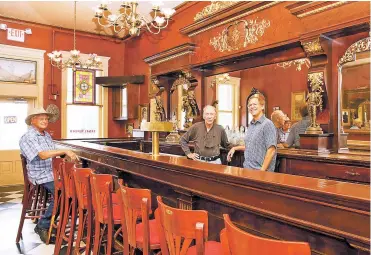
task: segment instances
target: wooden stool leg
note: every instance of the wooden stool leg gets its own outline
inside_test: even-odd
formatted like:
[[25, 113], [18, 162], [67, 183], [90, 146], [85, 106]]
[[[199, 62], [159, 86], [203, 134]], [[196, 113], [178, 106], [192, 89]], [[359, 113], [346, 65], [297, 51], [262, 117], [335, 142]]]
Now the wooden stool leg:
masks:
[[108, 223], [107, 226], [107, 232], [108, 230], [107, 237], [107, 251], [106, 255], [111, 255], [112, 253], [113, 236], [113, 223]]
[[59, 209], [59, 221], [57, 227], [56, 241], [55, 245], [57, 245], [62, 232], [63, 220], [64, 220], [65, 202], [64, 192], [62, 190], [61, 195], [61, 203]]
[[77, 237], [75, 247], [75, 254], [80, 254], [80, 243], [82, 239], [84, 227], [85, 227], [86, 217], [82, 208], [80, 206], [79, 208], [79, 222], [78, 226]]
[[63, 215], [62, 220], [61, 229], [57, 240], [55, 245], [54, 254], [59, 254], [60, 252], [66, 230], [66, 226], [67, 226], [69, 220], [69, 216], [71, 207], [71, 203], [68, 198], [66, 199], [65, 197], [65, 206]]
[[77, 217], [76, 216], [76, 199], [72, 199], [71, 204], [72, 205], [71, 210], [71, 218], [70, 231], [68, 239], [68, 244], [67, 255], [70, 255], [72, 251], [73, 246], [74, 236], [76, 221]]
[[93, 255], [97, 255], [99, 254], [100, 244], [100, 223], [97, 219], [95, 222], [95, 225], [94, 238], [93, 251]]
[[[25, 191], [24, 195], [23, 196], [23, 200], [22, 198], [23, 203], [21, 215], [21, 217], [18, 230], [16, 239], [16, 243], [19, 243], [20, 239], [22, 236], [22, 231], [26, 214], [28, 207], [28, 206], [30, 199], [30, 193], [31, 195], [33, 190], [29, 192]], [[32, 199], [32, 194], [31, 197]]]
[[92, 211], [90, 210], [87, 215], [87, 223], [86, 221], [87, 227], [86, 243], [86, 247], [85, 254], [90, 255], [91, 246], [92, 236], [92, 228], [93, 224], [92, 215]]
[[[53, 208], [52, 216], [48, 233], [48, 237], [46, 241], [47, 246], [50, 242], [50, 238], [51, 238], [52, 231], [55, 227], [57, 225], [53, 224], [55, 223], [55, 219], [58, 212], [58, 208], [59, 208], [61, 204], [61, 200], [62, 194], [59, 190], [56, 189], [54, 194], [55, 200]], [[60, 213], [59, 217], [59, 221], [60, 221], [61, 217], [62, 218]], [[59, 222], [57, 224], [61, 224]]]

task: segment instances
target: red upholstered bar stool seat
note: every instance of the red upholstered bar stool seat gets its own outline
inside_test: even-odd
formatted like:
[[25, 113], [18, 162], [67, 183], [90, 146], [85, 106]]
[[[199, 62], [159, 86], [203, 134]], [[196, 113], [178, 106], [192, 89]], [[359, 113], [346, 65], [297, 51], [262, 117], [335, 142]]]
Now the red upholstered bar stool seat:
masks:
[[[49, 244], [53, 229], [57, 230], [56, 236], [58, 236], [62, 219], [63, 214], [64, 202], [64, 188], [62, 179], [63, 177], [62, 169], [62, 165], [63, 159], [61, 158], [53, 158], [52, 165], [53, 169], [54, 183], [54, 203], [51, 221], [47, 239], [45, 244]], [[58, 220], [56, 220], [56, 217], [58, 217]]]
[[42, 194], [44, 193], [46, 199], [47, 193], [41, 186], [32, 184], [28, 178], [27, 167], [27, 162], [26, 158], [22, 155], [20, 155], [22, 164], [23, 175], [24, 179], [24, 188], [22, 202], [22, 209], [20, 221], [16, 238], [16, 243], [19, 243], [20, 239], [23, 239], [22, 235], [22, 231], [25, 219], [30, 219], [34, 220], [39, 219], [46, 209], [46, 204], [39, 202], [43, 200]]
[[231, 221], [228, 214], [224, 214], [225, 229], [222, 230], [221, 235], [221, 241], [223, 246], [223, 250], [225, 255], [293, 255], [310, 255], [311, 253], [309, 244], [304, 242], [293, 242], [273, 240], [259, 237], [253, 235], [243, 231], [235, 226]]
[[[92, 195], [90, 181], [92, 175], [94, 171], [89, 168], [74, 168], [73, 172], [78, 202], [79, 222], [77, 234], [77, 238], [75, 244], [75, 254], [81, 254], [84, 250], [86, 254], [90, 254], [92, 242], [93, 215]], [[85, 247], [80, 248], [80, 244], [83, 239], [85, 239]], [[86, 229], [85, 236], [84, 235], [84, 229]]]
[[[207, 211], [199, 210], [184, 210], [173, 208], [164, 204], [160, 196], [158, 196], [157, 199], [158, 205], [158, 209], [156, 212], [156, 218], [159, 220], [161, 233], [160, 232], [161, 250], [163, 255], [177, 255], [181, 254], [190, 255], [222, 255], [223, 253], [221, 243], [213, 241], [207, 241], [208, 235], [208, 216]], [[196, 246], [191, 246], [193, 240], [196, 240]]]
[[[148, 255], [150, 251], [158, 250], [161, 248], [158, 227], [157, 219], [149, 220], [151, 204], [151, 191], [147, 189], [138, 189], [125, 187], [120, 183], [120, 188], [117, 192], [118, 196], [122, 198], [122, 227], [124, 239], [124, 254], [133, 254], [137, 248], [142, 251], [144, 255]], [[141, 219], [142, 223], [137, 223], [139, 219]]]
[[63, 178], [62, 179], [62, 184], [64, 187], [64, 204], [62, 220], [60, 228], [60, 231], [57, 232], [56, 245], [55, 243], [54, 254], [60, 254], [60, 252], [63, 241], [67, 241], [67, 252], [66, 254], [70, 255], [72, 252], [76, 222], [77, 218], [77, 199], [75, 185], [74, 180], [73, 171], [75, 167], [74, 163], [68, 162], [63, 161], [61, 165]]
[[[91, 188], [93, 204], [93, 208], [95, 217], [94, 221], [95, 229], [94, 233], [93, 254], [98, 255], [100, 250], [100, 246], [104, 240], [106, 243], [105, 249], [106, 251], [105, 255], [111, 255], [113, 251], [113, 243], [121, 232], [121, 208], [119, 204], [114, 204], [112, 195], [114, 191], [114, 178], [112, 175], [102, 174], [92, 174], [91, 181]], [[120, 225], [119, 229], [114, 233], [114, 225]]]

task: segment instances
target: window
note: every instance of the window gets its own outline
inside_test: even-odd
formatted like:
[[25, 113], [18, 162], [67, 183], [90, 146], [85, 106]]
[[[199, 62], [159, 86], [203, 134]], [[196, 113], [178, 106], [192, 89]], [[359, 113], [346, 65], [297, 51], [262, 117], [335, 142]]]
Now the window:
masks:
[[127, 92], [127, 87], [121, 89], [122, 101], [121, 112], [122, 118], [123, 118], [127, 119], [128, 117], [128, 109]]
[[[66, 103], [67, 129], [66, 138], [70, 139], [75, 138], [97, 138], [102, 137], [102, 112], [101, 108], [103, 107], [102, 86], [96, 85], [96, 105], [84, 105], [72, 104], [73, 94], [73, 71], [70, 67], [67, 71], [67, 98]], [[98, 70], [96, 72], [96, 76], [100, 76], [102, 71]]]
[[[67, 139], [80, 138], [100, 138], [108, 136], [108, 108], [107, 104], [108, 100], [108, 89], [96, 84], [96, 100], [95, 105], [85, 105], [73, 104], [73, 70], [69, 68], [62, 71], [62, 78], [61, 99], [62, 103], [61, 108], [62, 135], [62, 139], [69, 138]], [[102, 66], [101, 70], [96, 70], [95, 76], [108, 76], [108, 67], [109, 57], [99, 56], [102, 61]], [[79, 54], [84, 62], [90, 57], [86, 54]], [[67, 57], [71, 53], [62, 51], [62, 56]]]
[[230, 79], [228, 82], [218, 83], [216, 85], [216, 91], [218, 103], [217, 119], [217, 123], [225, 127], [228, 125], [230, 128], [239, 127], [239, 107], [240, 99], [239, 95], [240, 87], [240, 78], [230, 77]]

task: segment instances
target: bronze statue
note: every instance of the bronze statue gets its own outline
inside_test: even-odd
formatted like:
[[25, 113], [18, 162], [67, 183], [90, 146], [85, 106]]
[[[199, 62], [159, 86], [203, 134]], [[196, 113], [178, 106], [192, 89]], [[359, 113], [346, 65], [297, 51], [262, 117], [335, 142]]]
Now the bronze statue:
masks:
[[166, 116], [165, 109], [164, 109], [162, 101], [160, 96], [156, 96], [155, 99], [156, 104], [155, 119], [157, 121], [164, 121], [166, 120]]
[[[323, 132], [319, 124], [316, 123], [316, 118], [318, 107], [320, 112], [321, 110], [322, 112], [323, 104], [322, 93], [324, 92], [321, 85], [323, 85], [319, 82], [316, 81], [322, 77], [316, 78], [317, 80], [313, 79], [315, 81], [311, 83], [311, 87], [312, 91], [308, 94], [306, 100], [311, 123], [310, 124], [306, 131], [307, 134], [323, 134]], [[322, 78], [323, 80], [323, 75]]]

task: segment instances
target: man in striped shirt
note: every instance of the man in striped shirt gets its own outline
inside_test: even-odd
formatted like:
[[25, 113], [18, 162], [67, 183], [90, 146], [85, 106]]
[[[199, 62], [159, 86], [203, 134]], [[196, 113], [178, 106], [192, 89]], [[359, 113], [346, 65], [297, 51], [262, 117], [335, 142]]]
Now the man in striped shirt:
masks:
[[[54, 181], [52, 167], [52, 158], [54, 157], [66, 155], [73, 160], [77, 160], [78, 158], [72, 151], [66, 150], [57, 150], [53, 141], [49, 133], [45, 131], [48, 125], [51, 114], [47, 112], [42, 108], [36, 108], [31, 110], [26, 119], [26, 124], [30, 126], [28, 130], [21, 138], [19, 142], [21, 153], [26, 159], [27, 163], [27, 171], [29, 180], [34, 184], [38, 184], [44, 186], [54, 197]], [[39, 221], [35, 228], [35, 232], [40, 235], [40, 239], [45, 242], [47, 237], [54, 203], [54, 199], [52, 199], [45, 213]]]

